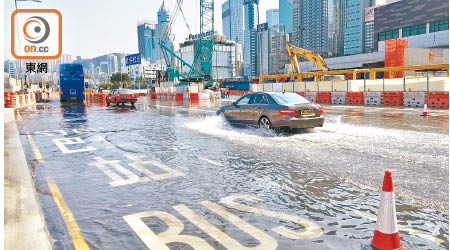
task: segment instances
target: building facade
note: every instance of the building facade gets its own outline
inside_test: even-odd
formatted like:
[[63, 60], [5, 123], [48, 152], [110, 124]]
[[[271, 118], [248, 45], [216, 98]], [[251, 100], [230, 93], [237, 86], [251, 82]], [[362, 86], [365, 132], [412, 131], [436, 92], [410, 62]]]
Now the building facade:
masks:
[[292, 34], [293, 30], [293, 1], [295, 0], [279, 0], [279, 25], [283, 28], [285, 33], [288, 34]]
[[140, 52], [142, 58], [144, 58], [152, 63], [156, 62], [157, 59], [156, 54], [156, 49], [160, 46], [157, 46], [156, 41], [156, 24], [144, 23], [142, 24], [137, 26], [138, 38], [138, 42], [139, 54]]
[[364, 18], [365, 18], [364, 27], [364, 52], [366, 53], [370, 53], [374, 51], [375, 51], [374, 40], [374, 15], [375, 7], [370, 7], [365, 9], [365, 13]]
[[257, 0], [244, 0], [244, 43], [243, 47], [244, 53], [244, 76], [251, 77], [257, 75], [257, 66], [256, 45], [256, 35], [257, 13], [257, 5], [256, 7]]
[[279, 9], [270, 9], [266, 11], [266, 21], [268, 25], [268, 28], [278, 28], [279, 24]]
[[227, 40], [235, 41], [243, 45], [244, 41], [243, 10], [243, 0], [228, 0], [222, 4], [222, 29], [225, 36]]
[[344, 55], [348, 55], [359, 54], [364, 52], [364, 39], [365, 17], [365, 9], [374, 5], [372, 0], [347, 0], [346, 7], [346, 12], [347, 12], [345, 24], [344, 37]]
[[289, 41], [289, 35], [284, 33], [283, 29], [273, 32], [271, 39], [270, 49], [269, 62], [269, 74], [288, 73], [286, 67], [290, 62], [288, 54], [287, 55], [286, 45]]
[[[243, 52], [242, 45], [233, 41], [228, 40], [223, 36], [215, 34], [215, 37], [212, 58], [212, 67], [211, 76], [215, 79], [228, 79], [237, 78], [242, 76], [243, 56]], [[180, 49], [178, 53], [181, 58], [188, 63], [192, 64], [194, 60], [194, 56], [199, 46], [199, 39], [194, 40], [190, 40], [180, 44]], [[181, 73], [187, 75], [191, 69], [185, 65], [181, 65], [179, 69]], [[202, 65], [196, 65], [198, 71]]]
[[271, 48], [271, 42], [272, 32], [273, 28], [269, 28], [269, 27], [268, 23], [262, 23], [264, 24], [259, 24], [257, 28], [257, 75], [267, 75], [269, 72], [269, 59]]
[[[314, 51], [325, 57], [333, 56], [334, 52], [330, 40], [333, 36], [332, 29], [333, 31], [333, 0], [293, 0], [292, 6], [293, 18], [293, 26], [295, 27], [291, 41], [293, 45]], [[280, 16], [283, 15], [280, 9]]]
[[375, 49], [384, 50], [384, 41], [396, 38], [401, 38], [408, 41], [408, 48], [449, 48], [449, 0], [404, 0], [375, 8], [374, 30], [375, 36]]
[[[158, 22], [156, 26], [157, 45], [155, 46], [157, 47], [156, 60], [165, 61], [165, 60], [161, 46], [158, 45], [160, 41], [164, 41], [166, 42], [166, 46], [173, 51], [173, 45], [170, 39], [171, 34], [167, 34], [168, 27], [170, 20], [170, 15], [165, 5], [165, 4], [164, 0], [163, 0], [162, 4], [160, 8], [157, 13], [157, 18]], [[170, 65], [172, 62], [172, 58], [170, 55], [168, 58]]]

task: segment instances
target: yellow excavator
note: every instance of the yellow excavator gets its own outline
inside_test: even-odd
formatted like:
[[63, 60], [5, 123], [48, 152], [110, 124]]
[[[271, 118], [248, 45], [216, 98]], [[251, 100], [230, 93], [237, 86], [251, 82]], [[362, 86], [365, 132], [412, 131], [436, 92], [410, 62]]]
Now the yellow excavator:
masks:
[[295, 47], [288, 43], [287, 42], [286, 47], [290, 60], [291, 64], [292, 64], [296, 72], [296, 73], [300, 73], [300, 70], [297, 58], [297, 55], [305, 59], [314, 63], [318, 69], [327, 70], [329, 70], [327, 65], [324, 59], [318, 54], [312, 51], [306, 49], [300, 48]]
[[[302, 48], [295, 47], [288, 43], [286, 43], [286, 47], [290, 60], [290, 61], [296, 72], [296, 73], [300, 73], [300, 70], [298, 62], [297, 55], [307, 60], [312, 62], [316, 65], [317, 69], [324, 71], [328, 71], [329, 69], [323, 57], [313, 51], [312, 51]], [[322, 77], [332, 79], [345, 79], [343, 75], [327, 75]]]

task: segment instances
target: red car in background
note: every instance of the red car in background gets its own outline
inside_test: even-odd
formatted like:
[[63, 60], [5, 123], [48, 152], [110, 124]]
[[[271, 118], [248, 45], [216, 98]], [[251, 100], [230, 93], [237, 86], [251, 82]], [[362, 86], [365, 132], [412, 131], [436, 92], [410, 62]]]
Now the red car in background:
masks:
[[131, 90], [127, 89], [115, 89], [111, 91], [111, 92], [106, 98], [106, 102], [109, 107], [110, 103], [114, 103], [117, 105], [121, 102], [122, 106], [126, 103], [130, 102], [132, 106], [134, 106], [136, 101], [137, 101], [137, 94], [133, 93]]

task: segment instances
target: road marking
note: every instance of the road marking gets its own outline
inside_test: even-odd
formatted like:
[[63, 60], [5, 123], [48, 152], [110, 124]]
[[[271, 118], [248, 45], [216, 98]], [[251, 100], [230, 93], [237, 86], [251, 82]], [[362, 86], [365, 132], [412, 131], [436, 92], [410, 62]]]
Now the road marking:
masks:
[[78, 149], [72, 150], [68, 149], [65, 145], [81, 144], [85, 143], [81, 138], [77, 137], [72, 137], [74, 138], [67, 138], [57, 139], [53, 139], [53, 141], [61, 151], [65, 154], [72, 153], [76, 153], [90, 151], [96, 150], [96, 148], [89, 146], [85, 148]]
[[[185, 175], [181, 172], [156, 161], [150, 160], [144, 160], [139, 156], [135, 156], [128, 154], [124, 154], [128, 158], [134, 162], [127, 164], [141, 174], [139, 176], [132, 172], [128, 169], [124, 167], [120, 164], [120, 160], [106, 160], [101, 157], [94, 157], [95, 161], [96, 162], [88, 163], [89, 166], [93, 166], [98, 168], [112, 180], [108, 183], [113, 187], [133, 184], [141, 182], [146, 182], [152, 180], [163, 180], [177, 177]], [[165, 171], [165, 173], [155, 173], [144, 166], [150, 165], [158, 168]], [[121, 177], [125, 176], [126, 178]]]
[[66, 204], [58, 187], [55, 182], [51, 177], [47, 177], [47, 182], [51, 192], [54, 200], [59, 210], [68, 230], [69, 234], [71, 238], [75, 249], [80, 250], [89, 249], [88, 245], [83, 237], [81, 232], [73, 215]]
[[[143, 212], [125, 216], [123, 218], [149, 249], [166, 250], [171, 250], [166, 244], [177, 242], [186, 244], [190, 246], [194, 249], [211, 250], [215, 249], [203, 239], [199, 237], [190, 235], [185, 235], [181, 234], [184, 229], [184, 223], [171, 214], [163, 211], [146, 211], [148, 212]], [[148, 217], [155, 217], [164, 222], [167, 226], [167, 230], [156, 235], [141, 219]]]
[[[445, 242], [445, 240], [439, 238], [429, 234], [410, 228], [407, 227], [402, 225], [398, 225], [398, 230], [401, 231], [406, 232], [408, 233], [422, 238], [439, 244], [444, 244]], [[362, 217], [373, 221], [377, 221], [377, 217], [363, 212], [358, 211], [354, 211], [354, 213]]]
[[228, 249], [276, 249], [278, 245], [277, 241], [269, 235], [240, 218], [240, 217], [229, 212], [224, 208], [210, 201], [202, 201], [201, 204], [241, 230], [256, 239], [261, 243], [257, 246], [247, 247], [242, 245], [237, 241], [202, 217], [193, 212], [190, 208], [182, 204], [173, 206], [175, 210], [185, 217], [196, 226], [209, 235], [221, 244]]
[[217, 166], [223, 167], [224, 165], [220, 163], [206, 158], [200, 157], [197, 158], [201, 160]]
[[314, 238], [319, 236], [323, 233], [323, 229], [315, 223], [313, 222], [297, 216], [282, 213], [263, 209], [254, 207], [236, 202], [235, 200], [241, 199], [249, 201], [254, 203], [262, 201], [258, 198], [247, 195], [235, 194], [223, 198], [219, 201], [228, 207], [236, 209], [241, 211], [260, 214], [269, 217], [271, 217], [286, 221], [290, 221], [300, 225], [306, 230], [302, 232], [297, 232], [282, 226], [279, 226], [272, 228], [272, 231], [276, 232], [281, 235], [290, 239], [307, 239]]
[[36, 160], [40, 160], [39, 161], [43, 160], [42, 156], [37, 146], [36, 145], [36, 144], [32, 137], [28, 132], [26, 135], [29, 141], [36, 158]]

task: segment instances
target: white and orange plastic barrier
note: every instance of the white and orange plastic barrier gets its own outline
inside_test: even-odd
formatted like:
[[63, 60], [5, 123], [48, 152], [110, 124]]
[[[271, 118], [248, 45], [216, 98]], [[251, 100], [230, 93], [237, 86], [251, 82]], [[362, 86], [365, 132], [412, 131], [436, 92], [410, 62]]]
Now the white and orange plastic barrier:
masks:
[[371, 242], [372, 246], [378, 249], [385, 250], [393, 250], [402, 249], [402, 247], [399, 236], [397, 223], [395, 203], [395, 198], [394, 194], [392, 176], [390, 171], [385, 171], [385, 173], [380, 200], [380, 206], [378, 211], [377, 220], [376, 226], [373, 238]]

